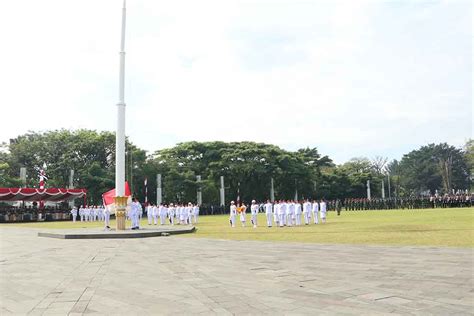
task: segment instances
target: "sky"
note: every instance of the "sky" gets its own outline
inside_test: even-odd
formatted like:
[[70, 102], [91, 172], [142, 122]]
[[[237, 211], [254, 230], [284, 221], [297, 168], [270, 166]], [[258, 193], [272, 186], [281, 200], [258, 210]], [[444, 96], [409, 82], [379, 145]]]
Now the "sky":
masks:
[[[127, 105], [126, 133], [134, 144], [151, 152], [187, 141], [254, 141], [274, 144], [288, 150], [317, 146], [320, 153], [341, 164], [352, 158], [381, 156], [395, 159], [426, 144], [445, 142], [460, 148], [473, 134], [472, 89], [472, 68], [473, 10], [471, 1], [358, 1], [240, 0], [162, 1], [128, 0], [127, 6], [125, 101]], [[115, 131], [122, 0], [78, 1], [50, 0], [1, 1], [0, 20], [0, 82], [2, 118], [0, 125], [0, 143], [30, 131], [82, 128]]]

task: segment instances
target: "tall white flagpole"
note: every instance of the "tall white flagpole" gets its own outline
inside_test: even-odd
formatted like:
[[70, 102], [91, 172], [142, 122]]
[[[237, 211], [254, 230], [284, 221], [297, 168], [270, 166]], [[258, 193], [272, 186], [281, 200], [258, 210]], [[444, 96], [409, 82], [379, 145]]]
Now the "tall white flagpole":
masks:
[[124, 91], [125, 69], [125, 33], [126, 11], [126, 4], [124, 0], [123, 4], [122, 15], [121, 42], [120, 53], [119, 94], [119, 101], [117, 104], [117, 119], [116, 142], [116, 172], [115, 176], [116, 196], [121, 197], [125, 195], [125, 110]]
[[126, 230], [125, 214], [125, 210], [127, 199], [125, 196], [125, 111], [124, 90], [125, 68], [125, 33], [126, 11], [126, 2], [124, 0], [123, 4], [122, 13], [121, 41], [120, 52], [119, 94], [119, 101], [117, 104], [117, 119], [116, 142], [116, 155], [115, 178], [116, 197], [115, 198], [116, 230]]

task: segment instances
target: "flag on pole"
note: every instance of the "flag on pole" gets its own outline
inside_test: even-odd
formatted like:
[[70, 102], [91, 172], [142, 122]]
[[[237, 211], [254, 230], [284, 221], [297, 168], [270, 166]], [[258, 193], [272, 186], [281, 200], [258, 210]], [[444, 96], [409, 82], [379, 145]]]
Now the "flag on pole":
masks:
[[[115, 201], [114, 199], [116, 195], [116, 191], [117, 190], [113, 189], [111, 190], [106, 192], [102, 194], [103, 203], [105, 207], [109, 210], [111, 214], [115, 214]], [[127, 202], [127, 212], [131, 203], [131, 194], [128, 182], [125, 182], [125, 196], [127, 196], [128, 197]]]

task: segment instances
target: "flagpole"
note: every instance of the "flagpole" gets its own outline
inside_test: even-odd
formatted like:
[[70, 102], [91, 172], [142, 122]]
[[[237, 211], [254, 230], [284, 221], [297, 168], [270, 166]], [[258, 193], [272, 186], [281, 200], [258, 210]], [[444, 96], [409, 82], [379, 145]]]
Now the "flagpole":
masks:
[[117, 117], [116, 140], [116, 156], [115, 177], [116, 197], [115, 201], [117, 225], [117, 230], [125, 230], [125, 206], [126, 202], [125, 191], [125, 111], [124, 90], [125, 68], [125, 34], [126, 12], [126, 2], [124, 0], [123, 4], [122, 13], [121, 38], [120, 55], [119, 89], [119, 101], [117, 104]]

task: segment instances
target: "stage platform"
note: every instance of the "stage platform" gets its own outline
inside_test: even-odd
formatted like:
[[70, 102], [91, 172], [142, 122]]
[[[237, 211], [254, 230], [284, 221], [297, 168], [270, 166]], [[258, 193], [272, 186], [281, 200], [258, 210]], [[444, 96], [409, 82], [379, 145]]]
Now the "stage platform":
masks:
[[93, 228], [73, 229], [53, 229], [46, 231], [38, 232], [38, 237], [45, 237], [63, 239], [113, 239], [136, 238], [142, 238], [164, 236], [189, 233], [195, 232], [196, 228], [193, 226], [159, 226], [151, 228], [144, 227], [138, 230], [134, 230], [128, 229], [124, 231], [116, 231], [114, 228], [109, 230]]

